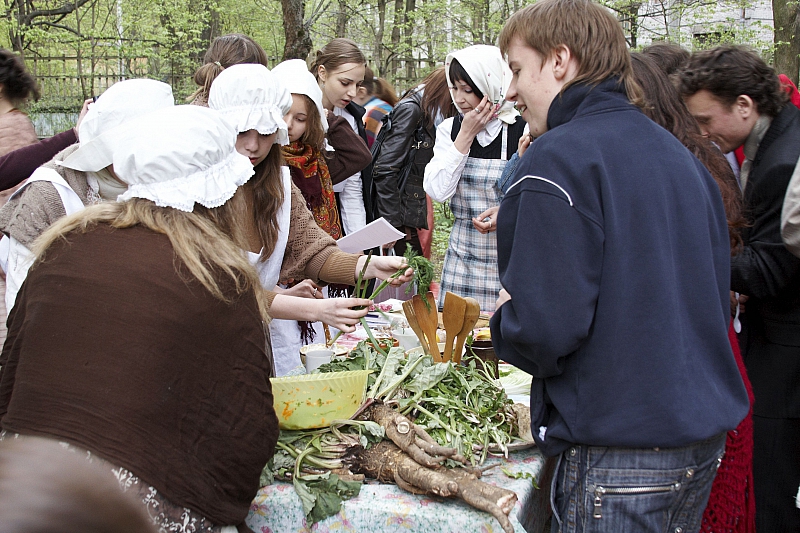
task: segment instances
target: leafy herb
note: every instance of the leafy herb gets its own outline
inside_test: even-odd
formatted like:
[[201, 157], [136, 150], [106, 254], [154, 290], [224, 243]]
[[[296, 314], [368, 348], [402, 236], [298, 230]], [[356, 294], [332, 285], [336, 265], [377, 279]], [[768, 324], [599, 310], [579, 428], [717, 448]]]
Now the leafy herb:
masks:
[[531, 479], [534, 489], [539, 489], [537, 479], [534, 475], [529, 472], [513, 472], [509, 470], [504, 467], [501, 467], [501, 471], [507, 476], [514, 479]]
[[404, 256], [407, 260], [409, 266], [414, 269], [414, 273], [412, 283], [406, 290], [407, 295], [410, 291], [412, 285], [416, 287], [417, 294], [419, 294], [425, 303], [427, 308], [430, 309], [430, 304], [427, 300], [426, 296], [434, 277], [434, 268], [432, 263], [427, 258], [417, 253], [408, 242]]
[[341, 508], [342, 501], [353, 498], [359, 494], [362, 482], [356, 481], [343, 481], [335, 474], [326, 471], [326, 473], [293, 480], [294, 488], [301, 500], [307, 521], [313, 524], [338, 513]]
[[490, 453], [501, 453], [507, 456], [507, 445], [516, 440], [516, 416], [511, 407], [513, 403], [479, 359], [470, 359], [464, 366], [447, 363], [434, 363], [431, 357], [413, 351], [407, 358], [401, 356], [401, 350], [393, 347], [385, 357], [362, 341], [346, 359], [320, 366], [320, 372], [343, 370], [374, 370], [368, 381], [368, 397], [389, 401], [397, 401], [401, 412], [413, 418], [441, 445], [455, 447], [475, 464], [482, 464]]

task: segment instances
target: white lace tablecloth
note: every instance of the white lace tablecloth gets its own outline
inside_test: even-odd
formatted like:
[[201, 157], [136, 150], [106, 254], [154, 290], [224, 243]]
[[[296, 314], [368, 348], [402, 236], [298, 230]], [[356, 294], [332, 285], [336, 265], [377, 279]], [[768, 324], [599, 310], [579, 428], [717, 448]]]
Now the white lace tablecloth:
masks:
[[[246, 523], [256, 533], [279, 533], [382, 532], [490, 533], [503, 532], [500, 524], [489, 514], [475, 509], [460, 500], [450, 499], [444, 500], [410, 494], [393, 485], [380, 484], [368, 481], [362, 486], [359, 496], [343, 503], [342, 511], [310, 528], [306, 524], [300, 500], [290, 483], [276, 483], [261, 489], [252, 504]], [[521, 512], [535, 490], [531, 479], [512, 479], [496, 467], [483, 474], [483, 481], [515, 491], [519, 501], [509, 517], [517, 533], [525, 533], [521, 523], [527, 522]], [[486, 465], [498, 463], [512, 473], [529, 473], [537, 480], [544, 463], [543, 455], [535, 448], [510, 453], [509, 459], [488, 459]]]

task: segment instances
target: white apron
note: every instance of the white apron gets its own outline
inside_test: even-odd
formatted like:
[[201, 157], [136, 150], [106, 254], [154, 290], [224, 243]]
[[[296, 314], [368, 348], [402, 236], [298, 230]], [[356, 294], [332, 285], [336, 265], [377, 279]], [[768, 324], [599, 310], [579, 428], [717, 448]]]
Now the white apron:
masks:
[[[8, 313], [12, 309], [18, 292], [34, 259], [33, 254], [28, 248], [12, 237], [4, 236], [0, 242], [0, 264], [6, 273], [6, 282], [5, 303]], [[67, 216], [84, 209], [85, 205], [78, 195], [54, 169], [39, 167], [28, 179], [24, 186], [13, 193], [9, 199], [16, 197], [31, 183], [41, 181], [52, 183], [59, 195]]]
[[[281, 177], [284, 194], [284, 199], [277, 216], [279, 230], [273, 253], [265, 262], [258, 262], [259, 254], [248, 252], [248, 257], [257, 270], [263, 288], [272, 291], [279, 281], [281, 268], [288, 240], [291, 218], [291, 200], [292, 194], [290, 173], [288, 167], [281, 167]], [[299, 365], [300, 332], [296, 321], [273, 319], [269, 325], [271, 348], [277, 377], [283, 375], [289, 370]]]

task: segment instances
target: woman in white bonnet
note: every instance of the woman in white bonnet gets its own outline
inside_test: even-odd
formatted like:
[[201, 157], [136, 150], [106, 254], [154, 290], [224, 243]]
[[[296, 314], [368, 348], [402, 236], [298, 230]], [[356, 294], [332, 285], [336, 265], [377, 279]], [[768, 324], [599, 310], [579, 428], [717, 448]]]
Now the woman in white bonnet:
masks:
[[478, 299], [481, 310], [494, 310], [500, 284], [497, 262], [496, 236], [494, 232], [479, 233], [478, 227], [496, 228], [495, 216], [486, 220], [500, 202], [495, 185], [507, 162], [517, 150], [525, 124], [511, 102], [506, 102], [503, 95], [510, 82], [511, 73], [497, 46], [475, 45], [449, 54], [444, 65], [453, 101], [460, 114], [445, 120], [437, 127], [433, 157], [424, 170], [424, 189], [435, 201], [449, 201], [455, 219], [443, 265], [441, 291]]
[[8, 249], [0, 249], [0, 262], [7, 274], [5, 300], [8, 311], [12, 309], [17, 293], [25, 278], [32, 259], [31, 247], [34, 240], [60, 218], [102, 201], [115, 201], [127, 186], [116, 178], [110, 168], [111, 156], [108, 145], [109, 134], [116, 128], [135, 118], [174, 106], [172, 88], [164, 83], [147, 79], [133, 79], [118, 82], [105, 91], [89, 109], [78, 130], [79, 144], [71, 146], [60, 152], [50, 162], [36, 170], [24, 185], [11, 196], [7, 204], [0, 209], [0, 229], [8, 238]]
[[56, 222], [33, 247], [36, 257], [9, 320], [9, 338], [0, 357], [0, 440], [21, 435], [35, 435], [64, 442], [90, 460], [114, 472], [122, 488], [138, 498], [158, 530], [224, 533], [249, 530], [243, 522], [259, 486], [260, 472], [273, 453], [279, 432], [271, 392], [272, 363], [264, 328], [268, 304], [256, 273], [240, 249], [247, 245], [247, 233], [237, 226], [229, 227], [233, 240], [220, 230], [214, 220], [236, 220], [241, 206], [229, 199], [255, 174], [251, 162], [235, 150], [236, 131], [215, 111], [196, 106], [177, 106], [128, 124], [109, 141], [115, 175], [129, 186], [117, 201], [92, 206]]
[[[224, 69], [211, 84], [208, 102], [210, 108], [218, 110], [239, 132], [236, 142], [237, 150], [248, 157], [254, 165], [255, 177], [238, 192], [236, 200], [249, 207], [250, 217], [235, 221], [245, 225], [249, 251], [259, 273], [263, 287], [269, 291], [270, 314], [273, 318], [310, 321], [321, 321], [344, 331], [352, 331], [354, 323], [367, 312], [351, 308], [370, 305], [368, 300], [349, 298], [322, 299], [321, 286], [327, 283], [354, 285], [366, 260], [366, 256], [342, 252], [331, 237], [318, 227], [300, 191], [292, 182], [288, 167], [282, 165], [281, 146], [288, 144], [288, 132], [283, 117], [292, 107], [292, 96], [275, 75], [262, 65], [238, 64]], [[280, 375], [299, 365], [300, 331], [296, 323], [283, 323], [271, 328], [273, 349], [276, 355], [276, 369]], [[376, 277], [387, 278], [405, 264], [403, 258], [393, 257], [372, 258], [365, 274], [367, 280]], [[288, 280], [305, 280], [292, 288], [284, 289], [275, 286]], [[219, 220], [220, 227], [230, 227], [233, 221]], [[410, 279], [410, 272], [402, 280]]]

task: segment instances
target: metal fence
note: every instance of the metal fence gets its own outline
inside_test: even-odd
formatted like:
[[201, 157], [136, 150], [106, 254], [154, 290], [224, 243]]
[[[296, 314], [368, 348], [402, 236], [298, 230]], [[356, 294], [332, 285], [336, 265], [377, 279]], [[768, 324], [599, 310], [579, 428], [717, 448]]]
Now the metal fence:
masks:
[[31, 104], [28, 110], [40, 137], [47, 137], [73, 126], [84, 100], [101, 94], [110, 86], [123, 79], [145, 77], [156, 79], [172, 85], [176, 99], [181, 102], [196, 89], [191, 78], [194, 68], [179, 68], [170, 62], [159, 58], [137, 57], [124, 57], [114, 54], [97, 55], [27, 56], [25, 62], [28, 69], [36, 78], [40, 86], [41, 96], [38, 102]]

